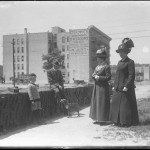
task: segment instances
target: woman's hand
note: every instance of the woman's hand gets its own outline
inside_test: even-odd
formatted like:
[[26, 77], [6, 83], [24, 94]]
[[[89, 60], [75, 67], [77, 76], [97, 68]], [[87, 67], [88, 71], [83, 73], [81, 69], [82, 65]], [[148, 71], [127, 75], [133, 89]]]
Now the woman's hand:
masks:
[[123, 89], [123, 91], [127, 91], [128, 90], [125, 86]]
[[59, 89], [63, 90], [62, 89], [62, 86], [60, 85], [59, 84]]
[[97, 75], [95, 75], [95, 79], [98, 80], [99, 78], [99, 76]]
[[114, 87], [112, 87], [112, 91], [114, 91]]

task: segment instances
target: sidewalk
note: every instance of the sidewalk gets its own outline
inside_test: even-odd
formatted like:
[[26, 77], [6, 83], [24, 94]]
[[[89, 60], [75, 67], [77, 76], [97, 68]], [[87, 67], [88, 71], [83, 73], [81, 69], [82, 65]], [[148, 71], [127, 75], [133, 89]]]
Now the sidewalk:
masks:
[[[90, 106], [86, 108], [82, 109], [80, 112], [80, 117], [77, 117], [77, 113], [75, 112], [71, 118], [68, 118], [62, 115], [62, 116], [55, 118], [50, 119], [45, 122], [48, 124], [39, 126], [33, 125], [29, 125], [25, 127], [21, 127], [20, 129], [10, 132], [0, 136], [0, 147], [54, 147], [60, 146], [63, 147], [73, 147], [71, 146], [78, 147], [86, 146], [84, 147], [95, 146], [146, 146], [148, 142], [150, 139], [137, 139], [134, 135], [136, 131], [130, 131], [123, 129], [119, 129], [111, 125], [103, 126], [93, 124], [93, 122], [89, 117]], [[136, 92], [137, 98], [140, 98], [140, 93], [143, 95], [150, 95], [150, 94], [148, 94], [150, 88], [147, 86], [145, 86], [145, 91], [143, 87], [139, 86], [136, 91], [141, 91], [143, 88], [142, 92], [138, 93], [137, 94]], [[125, 140], [122, 140], [118, 138], [121, 132], [123, 136], [126, 136]]]
[[113, 125], [101, 126], [93, 124], [93, 122], [88, 116], [90, 107], [87, 107], [80, 112], [81, 116], [79, 117], [75, 114], [70, 118], [65, 117], [47, 120], [47, 124], [45, 125], [38, 126], [32, 125], [18, 130], [7, 134], [0, 137], [0, 147], [54, 147], [80, 147], [85, 146], [83, 147], [108, 146], [139, 146], [146, 145], [146, 140], [144, 143], [141, 139], [141, 141], [137, 141], [137, 140], [133, 138], [129, 138], [124, 141], [120, 141], [116, 139], [109, 139], [108, 135], [112, 137], [111, 133], [114, 129], [114, 133], [116, 134], [116, 130], [118, 130], [117, 128], [112, 126]]

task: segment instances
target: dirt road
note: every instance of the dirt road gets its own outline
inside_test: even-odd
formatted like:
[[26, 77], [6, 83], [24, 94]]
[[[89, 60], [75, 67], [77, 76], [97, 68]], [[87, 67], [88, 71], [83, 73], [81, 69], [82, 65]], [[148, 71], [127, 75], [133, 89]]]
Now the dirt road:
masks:
[[[106, 126], [101, 126], [93, 124], [93, 122], [89, 117], [89, 107], [88, 107], [80, 111], [81, 114], [80, 117], [77, 117], [76, 113], [71, 117], [73, 118], [69, 118], [62, 116], [58, 118], [51, 119], [46, 121], [46, 123], [48, 124], [39, 126], [33, 125], [16, 130], [18, 131], [13, 131], [4, 135], [0, 135], [0, 146], [3, 147], [7, 146], [8, 147], [27, 147], [36, 147], [34, 146], [43, 147], [54, 147], [56, 146], [67, 147], [76, 146], [74, 147], [80, 146], [78, 147], [87, 146], [85, 147], [94, 146], [146, 146], [149, 142], [150, 144], [150, 138], [147, 138], [143, 139], [139, 137], [134, 136], [139, 127], [136, 127], [136, 129], [130, 130], [122, 129], [112, 126], [111, 124]], [[137, 85], [136, 92], [137, 98], [143, 98], [148, 96], [149, 95], [150, 97], [150, 85], [145, 86], [141, 85]]]

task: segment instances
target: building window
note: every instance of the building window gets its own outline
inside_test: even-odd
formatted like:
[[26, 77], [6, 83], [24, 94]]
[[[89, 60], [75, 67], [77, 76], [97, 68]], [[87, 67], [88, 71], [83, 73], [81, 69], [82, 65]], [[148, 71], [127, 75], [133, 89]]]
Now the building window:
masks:
[[16, 50], [14, 46], [14, 53], [16, 53]]
[[17, 39], [17, 43], [19, 46], [19, 39]]
[[21, 60], [24, 61], [24, 56], [21, 56]]
[[57, 43], [55, 41], [54, 46], [54, 48], [57, 48]]
[[65, 77], [65, 73], [62, 73], [63, 77]]
[[17, 57], [17, 62], [21, 61], [20, 60], [20, 57], [18, 55]]
[[69, 63], [67, 63], [67, 68], [69, 68]]
[[17, 53], [19, 53], [19, 47], [17, 47]]
[[62, 45], [62, 50], [64, 53], [65, 49], [65, 45]]
[[21, 48], [22, 53], [24, 53], [24, 47]]
[[69, 45], [67, 45], [67, 49], [69, 52]]
[[14, 55], [14, 61], [15, 63], [15, 59], [16, 59]]
[[69, 54], [67, 54], [67, 59], [69, 59]]
[[18, 71], [18, 76], [19, 78], [20, 74]]
[[70, 75], [68, 71], [68, 73], [68, 78]]
[[69, 42], [69, 36], [67, 36], [67, 42]]
[[16, 44], [16, 40], [14, 38], [14, 46]]
[[24, 64], [22, 64], [22, 70], [24, 70]]
[[21, 44], [24, 44], [23, 37], [21, 40]]
[[53, 39], [55, 42], [57, 39], [57, 34], [54, 34]]
[[24, 75], [24, 72], [22, 72], [22, 75]]
[[17, 64], [17, 69], [20, 70], [20, 66], [21, 65]]
[[62, 37], [62, 43], [65, 43], [65, 37]]

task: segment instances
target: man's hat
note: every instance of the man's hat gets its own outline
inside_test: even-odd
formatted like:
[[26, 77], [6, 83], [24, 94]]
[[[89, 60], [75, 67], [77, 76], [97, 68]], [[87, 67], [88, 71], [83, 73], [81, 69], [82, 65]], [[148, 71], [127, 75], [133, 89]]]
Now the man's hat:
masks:
[[100, 49], [97, 50], [96, 55], [97, 57], [102, 58], [106, 58], [107, 57], [106, 48], [103, 44], [102, 46], [101, 44]]
[[60, 66], [60, 62], [59, 64], [58, 60], [53, 60], [52, 64], [56, 66]]
[[134, 47], [134, 45], [133, 41], [129, 38], [125, 38], [122, 40], [122, 44], [119, 45], [117, 50], [115, 51], [118, 53], [121, 51], [125, 52], [130, 53], [132, 47]]
[[32, 76], [36, 76], [36, 74], [34, 73], [30, 73], [29, 76], [32, 77]]

